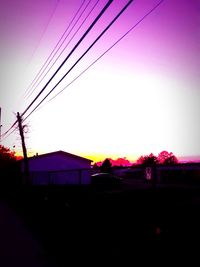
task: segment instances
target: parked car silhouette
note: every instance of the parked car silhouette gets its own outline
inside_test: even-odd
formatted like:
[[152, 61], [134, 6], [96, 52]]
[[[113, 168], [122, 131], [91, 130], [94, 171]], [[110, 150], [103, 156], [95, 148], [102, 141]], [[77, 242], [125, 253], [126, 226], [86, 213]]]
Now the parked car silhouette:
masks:
[[101, 186], [105, 187], [109, 186], [113, 187], [121, 184], [123, 179], [122, 178], [109, 173], [98, 173], [91, 175], [91, 184], [95, 186]]

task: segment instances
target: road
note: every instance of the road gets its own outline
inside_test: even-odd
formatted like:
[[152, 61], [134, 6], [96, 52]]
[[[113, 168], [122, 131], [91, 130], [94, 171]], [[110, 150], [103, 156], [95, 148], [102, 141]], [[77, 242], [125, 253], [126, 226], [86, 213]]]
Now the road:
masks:
[[[144, 187], [139, 185], [137, 187], [125, 185], [114, 190], [96, 191], [83, 188], [54, 187], [50, 188], [30, 188], [20, 193], [12, 201], [16, 203], [15, 208], [23, 219], [20, 219], [6, 203], [0, 201], [0, 266], [4, 267], [17, 266], [23, 267], [48, 266], [44, 251], [34, 239], [23, 223], [24, 220], [32, 233], [37, 234], [37, 239], [43, 244], [49, 255], [55, 259], [58, 266], [77, 266], [80, 260], [82, 265], [93, 266], [116, 265], [127, 266], [141, 266], [146, 260], [154, 265], [158, 262], [161, 267], [165, 261], [169, 264], [177, 262], [179, 267], [181, 262], [185, 264], [189, 260], [189, 267], [193, 261], [200, 263], [198, 242], [200, 237], [200, 221], [199, 217], [200, 205], [200, 188], [177, 186], [153, 186], [148, 184]], [[140, 265], [135, 263], [140, 260]]]
[[11, 267], [15, 266], [26, 267], [49, 267], [50, 265], [45, 257], [45, 253], [41, 246], [34, 240], [30, 232], [26, 228], [22, 221], [14, 212], [4, 201], [0, 200], [0, 267]]

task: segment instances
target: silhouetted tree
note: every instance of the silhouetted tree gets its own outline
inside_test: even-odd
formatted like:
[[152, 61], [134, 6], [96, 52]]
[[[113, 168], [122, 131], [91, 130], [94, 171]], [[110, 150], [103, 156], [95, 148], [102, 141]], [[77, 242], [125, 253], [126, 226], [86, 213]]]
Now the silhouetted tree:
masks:
[[1, 179], [0, 180], [1, 188], [3, 188], [5, 186], [15, 186], [19, 183], [20, 173], [20, 167], [15, 156], [15, 152], [11, 151], [10, 149], [0, 145], [0, 175]]
[[9, 148], [3, 147], [5, 146], [0, 145], [0, 168], [3, 169], [7, 167], [12, 163], [16, 161], [15, 152], [12, 152]]
[[152, 152], [151, 154], [143, 156], [140, 157], [137, 161], [137, 163], [141, 164], [145, 166], [149, 166], [156, 165], [158, 163], [158, 159]]
[[106, 172], [110, 173], [112, 169], [112, 165], [109, 159], [107, 159], [109, 158], [105, 159], [100, 167], [101, 172]]
[[93, 168], [93, 170], [96, 170], [94, 171], [99, 170], [99, 165], [98, 167], [97, 163], [94, 163]]
[[170, 153], [166, 151], [163, 151], [159, 153], [158, 158], [159, 163], [168, 165], [171, 164], [177, 164], [178, 162], [178, 160], [175, 155], [171, 152]]
[[120, 167], [126, 166], [130, 166], [131, 164], [129, 160], [128, 161], [125, 157], [123, 158], [119, 158], [115, 160], [110, 161], [112, 162], [112, 166], [122, 166]]

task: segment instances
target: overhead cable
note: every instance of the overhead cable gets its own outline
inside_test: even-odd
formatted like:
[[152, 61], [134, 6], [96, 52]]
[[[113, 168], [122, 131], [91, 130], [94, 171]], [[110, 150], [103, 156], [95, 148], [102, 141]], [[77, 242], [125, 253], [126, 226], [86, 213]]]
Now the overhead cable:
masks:
[[10, 127], [7, 131], [2, 134], [1, 137], [3, 138], [7, 135], [8, 135], [10, 131], [14, 128], [18, 121], [16, 120]]
[[[106, 54], [115, 46], [123, 39], [135, 28], [147, 17], [157, 9], [165, 0], [162, 0], [148, 12], [136, 23], [123, 35], [112, 45], [105, 51], [94, 61], [85, 69], [77, 76], [66, 86], [58, 93], [47, 102], [43, 107], [48, 103], [54, 99], [65, 90], [72, 84], [80, 77], [89, 69], [97, 62]], [[36, 109], [36, 111], [40, 109], [42, 107], [38, 107], [36, 108], [28, 114], [28, 116], [24, 119], [22, 120], [25, 121]], [[5, 136], [10, 130], [11, 129], [16, 125], [17, 121], [9, 128], [10, 129], [3, 134]]]
[[40, 69], [31, 83], [26, 90], [24, 94], [25, 96], [29, 94], [30, 93], [38, 78], [38, 77], [41, 73], [44, 68], [52, 56], [58, 46], [67, 32], [71, 26], [73, 22], [77, 16], [84, 4], [86, 0], [83, 0], [82, 3], [77, 11], [70, 22], [68, 26], [63, 33], [60, 38], [56, 45], [54, 47], [52, 51]]
[[[49, 68], [40, 81], [35, 85], [35, 89], [30, 93], [28, 97], [31, 96], [34, 91], [40, 84], [47, 75], [52, 68], [56, 63], [66, 49], [78, 32], [84, 24], [86, 20], [87, 20], [91, 13], [94, 9], [100, 0], [97, 0], [96, 2], [90, 11], [87, 15], [83, 22], [81, 24], [70, 39], [59, 54], [53, 63]], [[37, 82], [41, 76], [50, 64], [52, 62], [53, 58], [52, 56], [52, 58], [49, 62], [48, 64], [42, 72], [40, 76], [38, 77]], [[64, 42], [67, 39], [65, 38], [61, 45], [59, 47], [54, 55], [55, 57], [55, 55], [61, 47]], [[83, 11], [84, 12], [87, 7], [87, 5]], [[88, 5], [90, 2], [89, 0]], [[68, 37], [68, 36], [69, 35], [65, 36]]]
[[[106, 54], [115, 46], [123, 39], [135, 28], [141, 23], [145, 20], [146, 16], [147, 17], [159, 7], [165, 0], [161, 0], [160, 2], [149, 11], [136, 23], [123, 35], [112, 45], [106, 50], [94, 61], [85, 69], [77, 76], [59, 92], [54, 96], [46, 103], [42, 106], [43, 107], [48, 103], [52, 101], [54, 99], [65, 90], [72, 84], [81, 76], [97, 62]], [[25, 120], [37, 109], [38, 111], [41, 107], [38, 106], [23, 120]], [[46, 95], [45, 99], [47, 97]], [[44, 98], [43, 100], [45, 100]]]
[[71, 71], [78, 63], [89, 51], [95, 44], [105, 33], [112, 25], [120, 16], [133, 1], [134, 0], [129, 0], [128, 2], [122, 9], [109, 24], [99, 35], [95, 40], [88, 48], [79, 58], [72, 66], [63, 76], [49, 92], [36, 106], [26, 118], [30, 116], [42, 103], [55, 89], [61, 82]]
[[[98, 15], [90, 25], [89, 27], [79, 40], [71, 51], [62, 63], [57, 70], [53, 75], [51, 78], [39, 93], [34, 99], [31, 103], [21, 115], [22, 116], [25, 114], [37, 99], [40, 95], [46, 88], [50, 82], [55, 76], [57, 73], [62, 67], [67, 60], [72, 54], [83, 40], [89, 32], [94, 26], [96, 23], [104, 13], [111, 4], [113, 1], [114, 0], [109, 0], [105, 6], [103, 8]], [[17, 123], [17, 119], [13, 124], [2, 136], [5, 135], [7, 135]], [[85, 1], [86, 0], [84, 0], [81, 6], [74, 17], [70, 24], [71, 25], [72, 23], [79, 11]], [[61, 38], [64, 37], [65, 32]], [[59, 43], [60, 42], [56, 43], [59, 44]]]
[[29, 60], [29, 65], [36, 52], [38, 48], [39, 47], [42, 40], [46, 32], [53, 17], [55, 13], [57, 8], [60, 1], [61, 0], [57, 0], [57, 2], [51, 14], [50, 15], [46, 25], [45, 26], [45, 27], [37, 44], [37, 45], [34, 50]]
[[83, 40], [91, 30], [100, 18], [111, 4], [113, 1], [114, 0], [109, 0], [107, 3], [100, 12], [89, 27], [76, 44], [68, 55], [58, 68], [51, 77], [48, 81], [43, 88], [29, 105], [21, 115], [22, 116], [27, 112], [39, 97], [44, 91], [49, 84], [60, 70], [68, 59], [73, 53], [77, 48]]

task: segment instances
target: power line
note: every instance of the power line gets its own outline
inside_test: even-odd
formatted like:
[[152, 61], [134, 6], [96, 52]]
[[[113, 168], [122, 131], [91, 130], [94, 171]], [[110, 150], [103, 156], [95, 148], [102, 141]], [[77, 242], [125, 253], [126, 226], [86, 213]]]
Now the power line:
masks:
[[[30, 93], [28, 97], [32, 95], [32, 94], [35, 90], [40, 84], [47, 75], [52, 68], [61, 56], [71, 42], [78, 32], [90, 15], [96, 6], [98, 4], [99, 0], [97, 0], [93, 7], [92, 8], [89, 12], [84, 20], [73, 35], [68, 42], [64, 47], [53, 63], [47, 71], [39, 82], [35, 85], [35, 89]], [[49, 62], [38, 78], [36, 82], [38, 81], [41, 76], [50, 64], [52, 61], [54, 57], [58, 51], [61, 47], [68, 36], [69, 35], [67, 35], [62, 43], [57, 50], [54, 55]], [[91, 1], [92, 0], [90, 0], [85, 8], [82, 13], [83, 13]], [[71, 34], [71, 31], [70, 32]]]
[[[38, 98], [46, 88], [51, 81], [62, 67], [68, 59], [76, 49], [86, 36], [94, 26], [104, 13], [111, 4], [114, 1], [112, 0], [108, 0], [106, 4], [102, 9], [98, 15], [94, 20], [90, 26], [89, 27], [76, 44], [68, 55], [56, 71], [51, 77], [50, 79], [39, 93], [30, 104], [26, 109], [21, 115], [22, 116], [26, 113]], [[7, 135], [17, 123], [18, 121], [16, 120], [13, 124], [3, 135]], [[82, 1], [85, 2], [85, 1], [86, 0]], [[76, 16], [75, 14], [74, 18]]]
[[[2, 136], [2, 140], [0, 141], [4, 141], [6, 139], [19, 128], [17, 127], [19, 126], [13, 126], [12, 128], [10, 128], [9, 129], [9, 130], [5, 132]], [[14, 130], [11, 131], [12, 132], [8, 132], [12, 129]], [[16, 121], [15, 125], [18, 123]], [[15, 127], [14, 129], [13, 128], [14, 127]]]
[[[44, 73], [56, 55], [57, 53], [60, 49], [72, 31], [84, 13], [91, 1], [92, 0], [89, 0], [83, 11], [81, 13], [72, 27], [59, 46], [56, 51], [55, 50], [51, 57], [45, 65], [39, 76], [37, 78], [31, 88], [32, 89], [27, 96], [28, 99], [40, 84], [46, 76], [53, 66], [57, 60], [58, 58], [56, 60], [51, 66], [46, 73]], [[43, 74], [44, 75], [41, 80], [40, 79]]]
[[42, 40], [46, 32], [53, 17], [60, 1], [61, 0], [57, 0], [57, 2], [51, 14], [50, 15], [50, 16], [45, 27], [39, 40], [37, 45], [34, 50], [29, 60], [29, 64], [28, 62], [29, 65], [36, 52], [38, 48], [39, 47]]
[[[123, 35], [112, 45], [104, 52], [94, 61], [83, 71], [75, 78], [66, 86], [58, 93], [47, 102], [49, 102], [51, 101], [66, 89], [73, 83], [89, 69], [97, 62], [106, 54], [115, 46], [123, 39], [135, 28], [141, 23], [152, 13], [165, 1], [163, 0], [162, 0], [156, 5], [148, 12], [135, 24]], [[17, 124], [17, 121], [9, 128], [10, 129], [3, 134], [5, 136], [10, 130], [11, 129]], [[37, 111], [41, 108], [45, 106], [48, 103], [46, 103], [41, 107], [40, 108], [36, 107], [35, 109], [37, 108], [36, 112]], [[27, 114], [29, 115], [23, 120], [25, 121], [34, 111], [30, 112], [32, 113]], [[4, 137], [4, 139], [6, 138], [8, 137]], [[12, 132], [14, 132], [13, 130]]]
[[65, 31], [63, 33], [56, 45], [54, 47], [52, 51], [40, 69], [31, 83], [26, 90], [24, 94], [25, 96], [30, 93], [31, 90], [35, 84], [35, 82], [43, 69], [47, 63], [58, 46], [68, 30], [77, 16], [79, 12], [84, 4], [86, 0], [83, 0], [83, 1], [79, 8], [73, 17]]
[[2, 135], [0, 136], [4, 138], [13, 128], [13, 126], [14, 128], [17, 123], [17, 119], [10, 127], [7, 131], [2, 134]]
[[47, 102], [49, 102], [51, 101], [60, 94], [66, 89], [81, 76], [90, 68], [97, 62], [106, 54], [115, 46], [123, 39], [135, 28], [148, 16], [156, 9], [161, 5], [164, 0], [162, 0], [147, 13], [135, 24], [123, 35], [112, 45], [106, 50], [94, 61], [85, 69], [77, 76], [66, 86], [59, 92], [53, 97]]
[[[146, 16], [147, 17], [153, 12], [161, 5], [164, 0], [162, 0], [147, 13], [135, 24], [123, 35], [112, 45], [106, 50], [94, 61], [85, 69], [77, 76], [59, 92], [54, 96], [46, 103], [41, 107], [38, 107], [36, 111], [37, 111], [41, 108], [43, 108], [46, 104], [50, 102], [54, 99], [66, 89], [72, 84], [81, 76], [97, 62], [106, 54], [115, 46], [123, 39], [135, 28], [141, 23], [145, 20]], [[34, 110], [24, 119], [25, 120], [32, 114]]]
[[51, 77], [44, 87], [43, 88], [34, 99], [25, 110], [21, 115], [22, 116], [26, 113], [35, 102], [38, 98], [43, 92], [52, 80], [63, 66], [68, 59], [73, 53], [83, 40], [90, 31], [94, 26], [107, 9], [111, 4], [113, 1], [114, 0], [109, 0], [107, 3], [100, 12], [86, 31], [82, 36], [74, 47], [68, 55], [55, 72]]
[[28, 118], [42, 103], [54, 90], [60, 83], [71, 71], [78, 63], [89, 51], [95, 44], [103, 35], [112, 25], [121, 15], [128, 7], [133, 1], [134, 0], [129, 0], [128, 2], [122, 9], [109, 24], [99, 35], [95, 40], [81, 56], [65, 74], [56, 84], [49, 92], [36, 106], [31, 112], [24, 120]]

